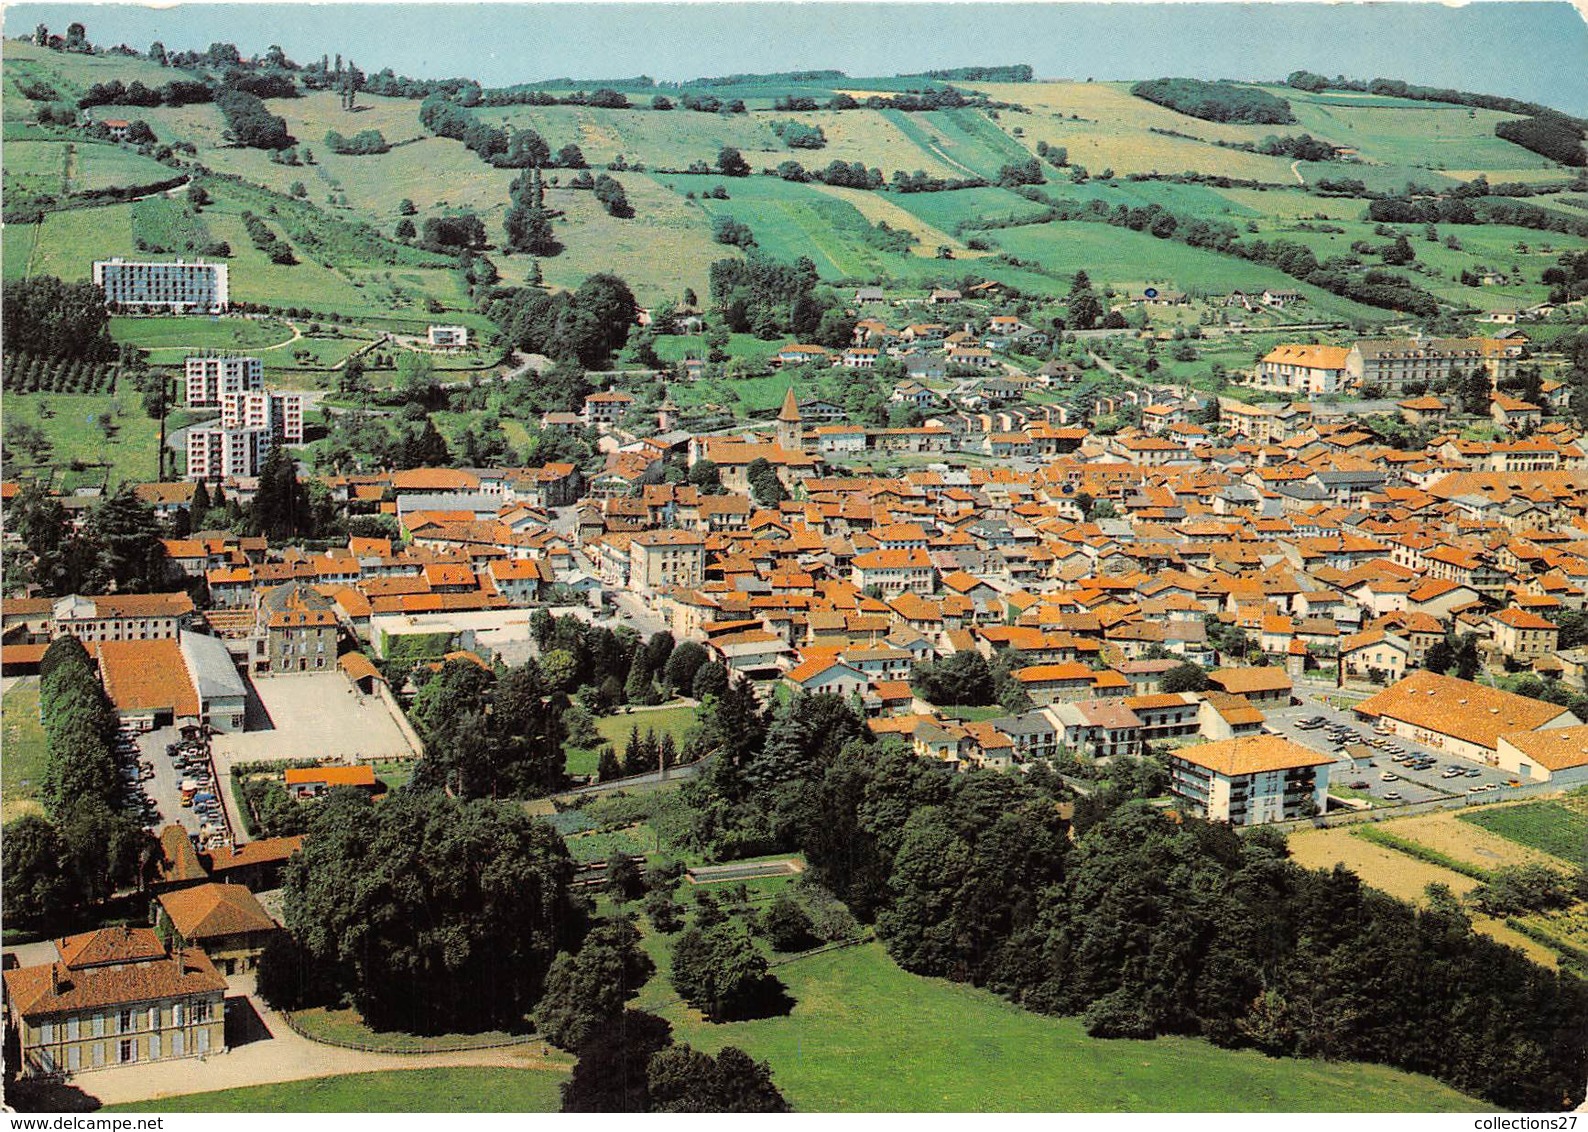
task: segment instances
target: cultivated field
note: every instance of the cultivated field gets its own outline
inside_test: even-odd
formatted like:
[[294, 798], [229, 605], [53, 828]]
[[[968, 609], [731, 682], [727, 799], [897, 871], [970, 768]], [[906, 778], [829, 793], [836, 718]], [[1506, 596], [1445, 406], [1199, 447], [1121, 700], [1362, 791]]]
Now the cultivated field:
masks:
[[1464, 815], [1463, 820], [1510, 845], [1525, 847], [1517, 851], [1532, 859], [1548, 861], [1550, 857], [1578, 867], [1588, 868], [1588, 792], [1580, 792], [1565, 803], [1554, 801], [1534, 802], [1494, 808]]
[[[1443, 884], [1458, 896], [1464, 896], [1478, 885], [1477, 881], [1460, 873], [1416, 859], [1395, 850], [1354, 837], [1348, 825], [1330, 828], [1298, 830], [1287, 839], [1293, 860], [1307, 868], [1330, 869], [1339, 863], [1357, 874], [1364, 883], [1410, 903], [1425, 904], [1428, 884]], [[1555, 967], [1558, 961], [1554, 952], [1490, 917], [1473, 915], [1473, 928], [1522, 951], [1541, 965]], [[1388, 826], [1395, 833], [1410, 837], [1399, 820]]]

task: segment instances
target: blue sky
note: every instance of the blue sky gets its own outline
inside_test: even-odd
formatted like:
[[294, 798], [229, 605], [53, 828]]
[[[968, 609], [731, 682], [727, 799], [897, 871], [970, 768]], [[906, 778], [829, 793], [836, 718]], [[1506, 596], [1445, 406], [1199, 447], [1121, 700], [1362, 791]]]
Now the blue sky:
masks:
[[141, 49], [157, 38], [173, 49], [202, 48], [214, 41], [236, 42], [246, 56], [278, 43], [296, 60], [341, 51], [367, 70], [387, 67], [417, 77], [472, 76], [491, 86], [566, 75], [592, 79], [647, 74], [663, 80], [738, 72], [832, 67], [859, 77], [979, 63], [1030, 63], [1041, 77], [1119, 79], [1176, 75], [1272, 80], [1299, 68], [1364, 78], [1381, 76], [1536, 100], [1579, 115], [1588, 113], [1588, 26], [1568, 3], [1511, 1], [1452, 7], [1432, 3], [1322, 4], [1295, 3], [949, 4], [754, 3], [738, 4], [193, 4], [160, 10], [128, 5], [18, 4], [5, 12], [5, 34], [20, 35], [42, 21], [56, 30], [81, 19], [96, 43], [126, 42]]

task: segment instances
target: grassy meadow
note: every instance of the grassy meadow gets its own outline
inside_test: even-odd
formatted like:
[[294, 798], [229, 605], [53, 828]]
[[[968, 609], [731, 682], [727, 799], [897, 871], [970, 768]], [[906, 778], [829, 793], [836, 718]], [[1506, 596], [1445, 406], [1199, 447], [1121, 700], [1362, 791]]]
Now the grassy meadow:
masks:
[[[144, 412], [139, 394], [129, 389], [110, 395], [62, 394], [52, 393], [6, 394], [4, 400], [7, 419], [39, 427], [51, 444], [49, 462], [56, 471], [56, 488], [78, 485], [108, 485], [112, 490], [122, 481], [143, 482], [157, 479], [158, 422]], [[101, 415], [110, 415], [110, 433], [100, 425]]]
[[775, 1081], [797, 1110], [817, 1112], [1472, 1111], [1485, 1106], [1430, 1079], [1376, 1066], [1273, 1059], [1247, 1051], [1226, 1051], [1197, 1040], [1101, 1041], [1086, 1036], [1078, 1019], [1034, 1015], [980, 989], [905, 973], [887, 956], [880, 943], [872, 943], [804, 958], [773, 968], [797, 1003], [787, 1017], [721, 1024], [706, 1023], [658, 977], [642, 994], [639, 1005], [658, 1011], [674, 1025], [674, 1038], [711, 1052], [731, 1044], [772, 1065]]
[[2, 712], [4, 757], [0, 759], [0, 810], [6, 823], [25, 814], [43, 812], [38, 798], [46, 766], [46, 740], [39, 714], [39, 684], [37, 679], [29, 677], [18, 681], [5, 693]]

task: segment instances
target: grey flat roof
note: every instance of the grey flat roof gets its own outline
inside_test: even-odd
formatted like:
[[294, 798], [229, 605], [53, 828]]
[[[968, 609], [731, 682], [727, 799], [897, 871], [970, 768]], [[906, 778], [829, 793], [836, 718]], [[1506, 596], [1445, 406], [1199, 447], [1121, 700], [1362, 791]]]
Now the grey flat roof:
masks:
[[220, 639], [183, 630], [180, 634], [179, 646], [201, 700], [234, 697], [247, 697], [247, 685], [237, 670], [226, 646]]

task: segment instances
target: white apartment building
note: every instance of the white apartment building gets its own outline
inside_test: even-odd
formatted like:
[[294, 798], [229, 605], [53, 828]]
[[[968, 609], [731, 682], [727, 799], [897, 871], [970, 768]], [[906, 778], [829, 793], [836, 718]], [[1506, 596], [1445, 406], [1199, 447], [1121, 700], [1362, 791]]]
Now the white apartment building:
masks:
[[126, 261], [114, 256], [111, 260], [93, 262], [93, 282], [104, 290], [107, 306], [134, 311], [164, 311], [172, 313], [223, 313], [229, 306], [228, 265], [194, 261]]
[[227, 395], [261, 390], [263, 386], [263, 364], [260, 358], [240, 356], [194, 356], [185, 360], [186, 400], [190, 408], [218, 407]]

